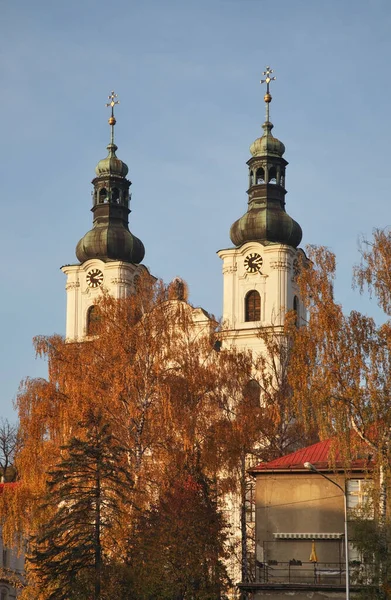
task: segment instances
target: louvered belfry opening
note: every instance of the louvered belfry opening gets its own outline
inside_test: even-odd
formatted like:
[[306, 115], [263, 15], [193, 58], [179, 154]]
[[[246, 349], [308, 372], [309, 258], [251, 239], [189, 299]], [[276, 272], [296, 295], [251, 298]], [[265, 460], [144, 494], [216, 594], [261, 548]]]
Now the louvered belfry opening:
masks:
[[98, 323], [100, 319], [99, 308], [95, 305], [93, 305], [89, 307], [87, 314], [87, 335], [96, 335]]
[[256, 321], [260, 321], [260, 316], [261, 302], [259, 293], [255, 290], [252, 290], [247, 293], [245, 300], [245, 321], [247, 322]]

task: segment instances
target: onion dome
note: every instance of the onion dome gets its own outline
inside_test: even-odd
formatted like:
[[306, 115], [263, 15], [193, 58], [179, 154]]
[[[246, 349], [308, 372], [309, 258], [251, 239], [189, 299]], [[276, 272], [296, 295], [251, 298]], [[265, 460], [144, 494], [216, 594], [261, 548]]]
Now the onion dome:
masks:
[[282, 157], [285, 152], [285, 147], [283, 143], [272, 135], [271, 132], [274, 126], [269, 120], [262, 125], [265, 134], [261, 137], [256, 139], [250, 147], [250, 151], [253, 156], [271, 156]]
[[110, 143], [107, 147], [108, 153], [107, 157], [99, 161], [95, 169], [96, 174], [97, 176], [112, 175], [116, 175], [120, 177], [126, 177], [129, 170], [127, 165], [115, 155], [118, 148], [114, 143]]
[[111, 106], [111, 116], [108, 121], [111, 128], [111, 140], [108, 146], [108, 156], [99, 162], [95, 170], [96, 176], [92, 182], [94, 187], [93, 196], [93, 226], [78, 243], [76, 249], [76, 256], [81, 263], [93, 258], [98, 258], [104, 261], [117, 260], [135, 264], [139, 264], [144, 258], [145, 250], [142, 242], [130, 232], [128, 223], [130, 211], [129, 207], [130, 197], [129, 190], [131, 183], [126, 177], [128, 173], [128, 166], [116, 156], [117, 147], [114, 141], [114, 128], [116, 121], [114, 114], [114, 106], [119, 103], [113, 91], [109, 97], [110, 102], [106, 106]]
[[76, 249], [76, 256], [81, 263], [93, 258], [98, 258], [104, 261], [111, 260], [118, 260], [135, 264], [141, 263], [145, 254], [144, 244], [126, 228], [120, 224], [102, 224], [102, 226], [95, 227], [85, 234], [82, 239], [78, 242]]
[[289, 245], [295, 248], [298, 247], [302, 239], [302, 230], [299, 224], [277, 205], [250, 210], [233, 224], [230, 231], [230, 238], [234, 245], [239, 246], [248, 241], [255, 241], [272, 242]]
[[252, 156], [247, 163], [249, 170], [248, 208], [246, 213], [233, 224], [230, 231], [230, 238], [234, 245], [239, 246], [249, 241], [257, 241], [263, 243], [276, 243], [289, 245], [295, 248], [300, 244], [302, 237], [302, 231], [300, 225], [285, 212], [285, 171], [288, 163], [283, 157], [285, 150], [285, 145], [271, 134], [273, 126], [269, 118], [269, 107], [272, 97], [269, 91], [269, 84], [276, 78], [270, 76], [273, 71], [268, 66], [263, 74], [267, 76], [261, 83], [267, 83], [267, 91], [264, 97], [266, 105], [266, 120], [262, 126], [264, 134], [253, 142], [250, 148]]

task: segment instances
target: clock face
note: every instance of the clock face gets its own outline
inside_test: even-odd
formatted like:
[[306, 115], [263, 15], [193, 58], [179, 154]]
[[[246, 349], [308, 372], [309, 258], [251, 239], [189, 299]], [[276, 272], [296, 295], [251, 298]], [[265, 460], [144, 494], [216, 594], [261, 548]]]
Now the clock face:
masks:
[[92, 288], [96, 288], [100, 286], [102, 284], [103, 280], [103, 274], [101, 270], [97, 269], [91, 269], [87, 274], [86, 278], [87, 282], [87, 285]]
[[260, 271], [263, 261], [262, 257], [258, 254], [256, 253], [252, 253], [248, 255], [247, 255], [244, 261], [244, 265], [247, 272], [251, 273], [255, 273], [259, 271]]

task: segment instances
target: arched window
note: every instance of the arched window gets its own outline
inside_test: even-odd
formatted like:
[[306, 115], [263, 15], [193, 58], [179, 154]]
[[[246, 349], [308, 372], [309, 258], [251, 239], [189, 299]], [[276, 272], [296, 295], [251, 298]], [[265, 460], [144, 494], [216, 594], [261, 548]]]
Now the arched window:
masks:
[[99, 203], [105, 203], [107, 200], [107, 191], [105, 188], [101, 188], [99, 192]]
[[87, 312], [87, 328], [86, 326], [87, 335], [96, 335], [97, 333], [97, 329], [98, 323], [101, 317], [100, 316], [99, 310], [97, 306], [95, 305], [91, 305], [93, 306], [90, 306]]
[[247, 294], [245, 298], [245, 322], [256, 321], [260, 321], [260, 312], [261, 304], [260, 297], [259, 293], [255, 290], [250, 290]]
[[111, 199], [112, 197], [112, 202], [117, 204], [119, 203], [120, 193], [118, 188], [113, 188], [112, 190]]
[[247, 405], [253, 408], [260, 408], [260, 395], [261, 389], [259, 383], [255, 380], [251, 378], [243, 388], [243, 398], [246, 404]]
[[276, 169], [275, 167], [271, 167], [269, 170], [269, 183], [274, 184], [276, 184], [277, 180], [276, 179], [277, 176]]
[[264, 172], [263, 168], [258, 168], [256, 172], [256, 184], [261, 184], [265, 183], [265, 179]]
[[296, 314], [295, 315], [295, 326], [298, 327], [299, 327], [299, 319], [300, 315], [299, 311], [300, 309], [300, 305], [299, 300], [297, 296], [294, 296], [293, 303], [293, 309]]

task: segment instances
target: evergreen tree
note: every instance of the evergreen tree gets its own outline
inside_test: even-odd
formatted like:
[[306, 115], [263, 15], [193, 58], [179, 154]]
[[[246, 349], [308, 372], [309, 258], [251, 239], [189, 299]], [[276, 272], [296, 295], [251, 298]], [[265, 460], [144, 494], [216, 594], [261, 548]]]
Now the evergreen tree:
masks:
[[116, 537], [126, 513], [132, 481], [128, 471], [123, 449], [118, 445], [101, 416], [90, 411], [87, 419], [80, 425], [85, 437], [75, 437], [64, 447], [61, 462], [49, 473], [47, 499], [41, 508], [49, 517], [34, 540], [31, 554], [28, 560], [32, 565], [45, 597], [49, 600], [67, 600], [79, 598], [92, 598], [96, 600], [103, 598], [101, 589], [102, 575], [109, 562], [115, 560]]
[[[274, 391], [285, 378], [268, 375], [269, 359], [260, 365], [250, 353], [226, 348], [219, 352], [214, 348], [217, 323], [185, 301], [176, 299], [162, 283], [139, 277], [136, 293], [120, 300], [103, 293], [96, 305], [100, 315], [94, 337], [83, 343], [67, 343], [61, 336], [39, 337], [34, 340], [37, 353], [48, 360], [49, 379], [28, 379], [23, 382], [17, 399], [22, 445], [15, 458], [21, 483], [10, 498], [0, 499], [0, 518], [6, 538], [11, 544], [16, 533], [29, 537], [36, 536], [51, 515], [37, 509], [45, 494], [48, 475], [63, 458], [64, 449], [72, 436], [85, 440], [86, 433], [79, 423], [86, 420], [90, 410], [102, 415], [112, 434], [125, 450], [126, 464], [134, 480], [130, 498], [138, 511], [147, 513], [170, 487], [173, 472], [192, 462], [195, 456], [202, 473], [215, 484], [220, 500], [226, 493], [239, 502], [245, 499], [247, 481], [245, 457], [249, 454], [259, 461], [287, 448], [291, 429], [284, 426], [290, 408], [285, 394]], [[136, 510], [131, 508], [107, 555], [118, 557], [117, 566], [127, 581], [126, 547], [133, 534]], [[252, 548], [247, 549], [247, 524], [243, 525], [243, 559], [237, 545], [240, 533], [235, 522], [230, 531], [230, 569], [237, 570], [237, 561], [242, 562], [244, 582], [250, 577], [248, 563]], [[256, 394], [242, 394], [257, 371], [263, 372], [256, 386]], [[35, 584], [31, 568], [27, 574], [27, 589]], [[277, 367], [281, 361], [280, 352], [276, 359]]]

